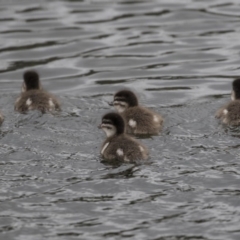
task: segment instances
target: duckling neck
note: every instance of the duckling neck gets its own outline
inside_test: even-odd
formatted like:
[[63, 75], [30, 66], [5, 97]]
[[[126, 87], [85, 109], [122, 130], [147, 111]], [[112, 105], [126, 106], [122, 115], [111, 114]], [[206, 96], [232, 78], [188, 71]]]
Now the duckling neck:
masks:
[[137, 107], [139, 105], [136, 103], [129, 105], [129, 108], [133, 107]]
[[36, 91], [41, 89], [37, 87], [35, 88], [30, 87], [29, 89], [27, 86], [26, 91], [34, 91], [32, 90]]

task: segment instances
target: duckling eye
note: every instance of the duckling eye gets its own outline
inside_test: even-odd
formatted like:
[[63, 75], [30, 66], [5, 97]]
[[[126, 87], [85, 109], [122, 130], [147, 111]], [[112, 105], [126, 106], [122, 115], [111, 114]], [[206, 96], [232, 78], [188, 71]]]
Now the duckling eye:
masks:
[[106, 127], [107, 129], [111, 129], [111, 127]]

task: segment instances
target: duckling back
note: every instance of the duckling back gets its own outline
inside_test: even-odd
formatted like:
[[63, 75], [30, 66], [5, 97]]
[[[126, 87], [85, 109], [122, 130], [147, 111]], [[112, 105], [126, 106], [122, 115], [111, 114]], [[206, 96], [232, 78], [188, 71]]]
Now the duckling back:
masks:
[[0, 111], [0, 125], [3, 123], [4, 119], [4, 117], [2, 113]]
[[232, 83], [232, 87], [231, 100], [229, 103], [222, 107], [216, 112], [215, 117], [220, 119], [223, 123], [230, 125], [240, 125], [240, 78], [236, 78]]
[[125, 134], [122, 134], [122, 135], [114, 137], [110, 140], [111, 139], [106, 139], [102, 146], [102, 150], [101, 153], [104, 158], [110, 160], [115, 160], [129, 162], [134, 162], [140, 160], [146, 160], [148, 157], [148, 151], [146, 147], [142, 144], [136, 140]]
[[232, 101], [227, 105], [221, 109], [218, 116], [222, 121], [224, 123], [230, 125], [237, 126], [235, 125], [240, 125], [240, 100], [236, 100]]
[[45, 91], [41, 90], [29, 90], [31, 91], [23, 92], [21, 95], [16, 101], [15, 106], [15, 110], [21, 112], [19, 113], [24, 113], [30, 110], [38, 110], [42, 112], [43, 113], [61, 110], [60, 105], [56, 97], [49, 93]]
[[122, 113], [122, 115], [125, 120], [126, 127], [126, 131], [127, 133], [136, 134], [158, 134], [161, 129], [162, 129], [163, 123], [163, 118], [158, 114], [146, 108], [138, 106], [127, 108], [126, 111]]

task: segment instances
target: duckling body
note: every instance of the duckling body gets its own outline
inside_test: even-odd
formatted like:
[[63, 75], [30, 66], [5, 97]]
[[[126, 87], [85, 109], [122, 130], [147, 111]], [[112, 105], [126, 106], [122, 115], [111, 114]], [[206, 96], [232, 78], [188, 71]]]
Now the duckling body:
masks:
[[0, 125], [3, 123], [4, 119], [4, 117], [0, 111]]
[[51, 94], [43, 90], [31, 90], [21, 94], [21, 95], [16, 101], [15, 106], [15, 110], [20, 111], [18, 112], [24, 113], [30, 110], [38, 110], [42, 112], [42, 113], [51, 112], [56, 110], [60, 110], [60, 105], [56, 98]]
[[235, 126], [240, 125], [240, 100], [236, 100], [229, 102], [226, 106], [222, 107], [216, 114], [216, 117], [220, 119], [224, 124]]
[[114, 95], [114, 98], [113, 105], [115, 108], [121, 115], [124, 119], [126, 124], [126, 132], [130, 134], [148, 134], [155, 135], [159, 133], [159, 132], [162, 128], [163, 124], [163, 120], [162, 116], [149, 109], [146, 108], [138, 105], [138, 100], [136, 96], [132, 91], [126, 90], [121, 90]]
[[60, 104], [56, 97], [50, 93], [42, 89], [38, 74], [34, 71], [28, 71], [24, 73], [24, 80], [22, 90], [20, 97], [18, 97], [15, 103], [15, 110], [21, 113], [24, 113], [31, 110], [38, 110], [42, 112], [43, 113], [62, 110], [61, 109]]
[[229, 103], [224, 106], [217, 111], [215, 116], [221, 120], [224, 124], [235, 126], [240, 125], [240, 79], [235, 79], [232, 84], [233, 90], [231, 95], [231, 99], [232, 99]]
[[111, 138], [107, 138], [104, 142], [101, 151], [102, 156], [106, 159], [110, 160], [114, 160], [129, 162], [140, 160], [144, 160], [148, 158], [146, 147], [141, 144], [137, 141], [129, 136], [125, 134], [120, 135], [122, 136], [116, 136]]
[[122, 113], [121, 114], [125, 120], [126, 122], [126, 132], [132, 134], [149, 134], [153, 135], [158, 134], [161, 129], [162, 129], [163, 121], [162, 117], [158, 114], [146, 108], [138, 106], [134, 106], [136, 107], [131, 107], [127, 109]]
[[99, 126], [106, 132], [107, 138], [104, 142], [101, 148], [101, 154], [105, 160], [115, 160], [129, 162], [133, 162], [139, 160], [146, 160], [148, 157], [148, 151], [146, 147], [142, 144], [125, 133], [125, 126], [124, 121], [120, 114], [116, 113], [109, 113], [104, 115], [102, 119], [102, 124]]

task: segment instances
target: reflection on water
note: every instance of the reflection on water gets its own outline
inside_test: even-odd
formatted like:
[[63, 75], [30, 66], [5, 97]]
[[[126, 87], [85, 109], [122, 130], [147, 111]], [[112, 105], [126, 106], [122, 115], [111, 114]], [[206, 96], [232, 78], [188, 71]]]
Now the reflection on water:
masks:
[[[240, 6], [238, 0], [216, 0], [208, 1], [186, 0], [120, 1], [100, 0], [30, 1], [2, 0], [0, 6], [0, 108], [6, 118], [0, 132], [0, 239], [149, 239], [153, 240], [240, 239], [239, 181], [240, 171], [239, 163], [240, 129], [221, 126], [214, 117], [215, 111], [229, 100], [232, 80], [239, 75], [239, 40], [240, 34], [239, 15]], [[111, 164], [100, 161], [99, 148], [105, 136], [97, 127], [103, 114], [110, 110], [108, 103], [115, 92], [123, 87], [131, 88], [138, 94], [141, 103], [161, 113], [165, 119], [165, 126], [161, 135], [140, 140], [150, 148], [151, 158], [147, 164]], [[34, 67], [40, 74], [45, 88], [59, 96], [63, 105], [63, 111], [59, 116], [43, 115], [37, 112], [21, 115], [13, 111], [13, 104], [20, 91], [23, 71]]]

